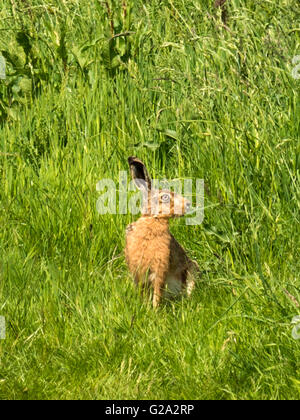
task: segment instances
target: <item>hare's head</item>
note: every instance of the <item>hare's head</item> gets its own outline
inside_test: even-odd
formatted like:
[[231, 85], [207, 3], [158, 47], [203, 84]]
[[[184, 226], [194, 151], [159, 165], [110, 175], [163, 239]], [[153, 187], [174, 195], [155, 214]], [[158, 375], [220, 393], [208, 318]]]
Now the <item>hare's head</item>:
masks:
[[151, 216], [161, 218], [169, 218], [182, 216], [191, 210], [191, 202], [178, 194], [166, 189], [156, 189], [152, 187], [152, 182], [145, 166], [142, 161], [135, 157], [129, 157], [128, 160], [131, 172], [131, 175], [136, 185], [142, 193], [143, 199], [143, 203], [142, 214], [145, 216]]

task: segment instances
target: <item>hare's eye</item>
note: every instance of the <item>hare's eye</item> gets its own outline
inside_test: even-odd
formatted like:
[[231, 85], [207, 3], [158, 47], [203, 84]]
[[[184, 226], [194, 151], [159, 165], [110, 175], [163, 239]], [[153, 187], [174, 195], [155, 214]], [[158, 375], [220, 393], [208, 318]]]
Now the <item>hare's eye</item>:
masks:
[[169, 202], [170, 200], [170, 195], [168, 194], [163, 194], [161, 197], [162, 202]]

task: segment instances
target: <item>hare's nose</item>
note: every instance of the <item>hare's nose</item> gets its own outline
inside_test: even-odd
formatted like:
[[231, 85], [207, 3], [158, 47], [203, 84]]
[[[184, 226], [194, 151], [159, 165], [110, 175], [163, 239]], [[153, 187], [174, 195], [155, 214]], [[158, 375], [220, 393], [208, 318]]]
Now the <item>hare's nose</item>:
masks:
[[188, 212], [191, 210], [192, 206], [191, 202], [187, 201], [185, 204], [185, 211]]

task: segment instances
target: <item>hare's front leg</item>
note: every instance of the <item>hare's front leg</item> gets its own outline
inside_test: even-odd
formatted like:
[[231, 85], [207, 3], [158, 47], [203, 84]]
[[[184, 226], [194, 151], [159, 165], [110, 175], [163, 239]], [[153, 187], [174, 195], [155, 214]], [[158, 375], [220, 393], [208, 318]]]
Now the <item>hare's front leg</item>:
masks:
[[153, 301], [153, 308], [157, 308], [159, 305], [161, 300], [162, 294], [162, 286], [160, 286], [158, 282], [155, 282], [154, 286]]
[[186, 285], [186, 292], [188, 297], [190, 297], [195, 287], [195, 282], [194, 275], [192, 273], [188, 272], [187, 274]]
[[188, 266], [189, 266], [187, 271], [186, 282], [186, 292], [188, 297], [190, 297], [195, 287], [195, 281], [196, 277], [200, 275], [200, 270], [198, 264], [194, 261], [190, 260]]
[[153, 287], [153, 307], [156, 308], [159, 306], [161, 300], [166, 279], [166, 272], [163, 270], [155, 270], [151, 275], [151, 280]]

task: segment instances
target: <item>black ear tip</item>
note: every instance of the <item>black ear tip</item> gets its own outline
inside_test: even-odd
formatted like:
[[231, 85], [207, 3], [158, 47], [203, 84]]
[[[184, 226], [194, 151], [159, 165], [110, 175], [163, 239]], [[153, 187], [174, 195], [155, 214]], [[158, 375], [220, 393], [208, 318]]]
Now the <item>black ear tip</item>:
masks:
[[131, 157], [128, 157], [128, 162], [130, 166], [136, 159], [137, 158], [133, 156], [129, 156]]

